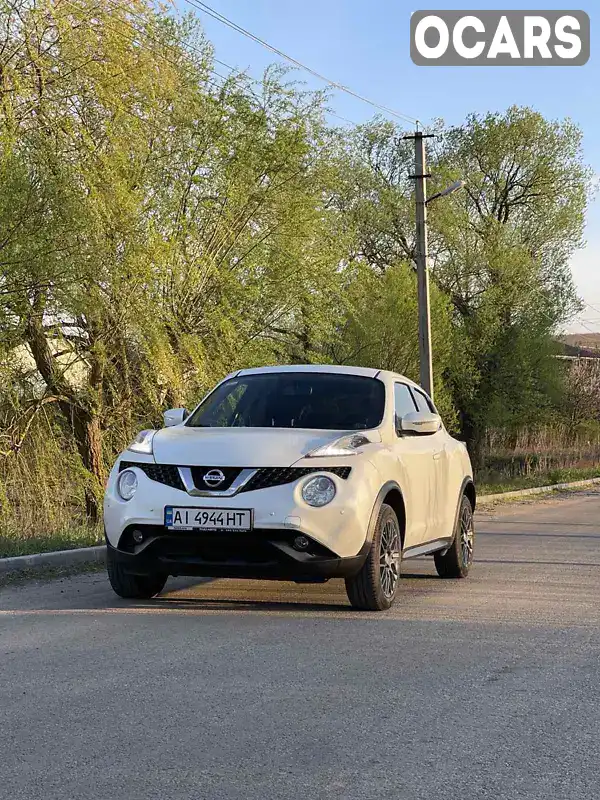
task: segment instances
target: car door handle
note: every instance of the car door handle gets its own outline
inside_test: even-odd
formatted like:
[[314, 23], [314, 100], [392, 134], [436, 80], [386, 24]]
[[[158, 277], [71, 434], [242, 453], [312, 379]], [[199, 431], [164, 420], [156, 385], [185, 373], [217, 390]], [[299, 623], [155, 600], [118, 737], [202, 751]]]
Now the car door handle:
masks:
[[441, 458], [442, 453], [440, 450], [439, 452], [435, 452], [433, 455], [433, 459], [437, 461], [438, 460]]

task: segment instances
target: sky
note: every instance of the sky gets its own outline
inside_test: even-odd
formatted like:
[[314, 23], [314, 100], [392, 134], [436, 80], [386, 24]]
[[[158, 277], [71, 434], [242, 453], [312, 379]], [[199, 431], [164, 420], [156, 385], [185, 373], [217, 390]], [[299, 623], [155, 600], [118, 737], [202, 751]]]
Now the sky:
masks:
[[[329, 78], [380, 104], [427, 123], [440, 117], [450, 124], [460, 123], [471, 112], [501, 111], [514, 104], [532, 107], [551, 119], [572, 118], [584, 131], [584, 158], [600, 181], [600, 46], [596, 46], [595, 25], [600, 23], [600, 3], [581, 0], [575, 5], [564, 0], [529, 0], [525, 3], [463, 0], [432, 0], [431, 4], [390, 0], [206, 0], [210, 7], [280, 50]], [[523, 9], [585, 10], [591, 18], [591, 58], [585, 66], [573, 67], [474, 67], [418, 67], [411, 62], [409, 48], [410, 18], [412, 11], [454, 9], [466, 10]], [[586, 247], [574, 254], [571, 265], [577, 289], [586, 306], [580, 317], [567, 327], [572, 332], [600, 330], [600, 192], [587, 211]], [[282, 59], [182, 0], [175, 0], [179, 10], [197, 13], [215, 50], [215, 57], [258, 78], [269, 64]], [[370, 106], [340, 91], [333, 91], [330, 106], [336, 113], [358, 124], [371, 118], [377, 111]], [[309, 88], [323, 88], [324, 84], [304, 71], [301, 76]]]

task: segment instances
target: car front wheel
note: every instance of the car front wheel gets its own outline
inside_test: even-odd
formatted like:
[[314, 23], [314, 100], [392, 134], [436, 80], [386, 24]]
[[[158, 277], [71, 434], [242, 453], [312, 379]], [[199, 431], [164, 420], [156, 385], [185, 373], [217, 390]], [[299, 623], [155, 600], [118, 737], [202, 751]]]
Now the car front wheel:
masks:
[[401, 559], [401, 539], [399, 523], [395, 512], [389, 505], [383, 504], [379, 513], [373, 538], [368, 556], [363, 566], [356, 576], [346, 579], [346, 589], [351, 605], [358, 610], [381, 611], [390, 608], [396, 597], [399, 582]]
[[474, 517], [472, 505], [468, 497], [463, 495], [455, 528], [453, 541], [451, 546], [444, 554], [438, 553], [434, 554], [435, 567], [440, 577], [452, 579], [465, 578], [468, 574], [473, 562], [474, 542]]
[[110, 547], [107, 551], [107, 570], [110, 583], [116, 594], [125, 599], [150, 599], [161, 592], [167, 580], [167, 576], [161, 573], [146, 575], [137, 575], [127, 572], [117, 560]]

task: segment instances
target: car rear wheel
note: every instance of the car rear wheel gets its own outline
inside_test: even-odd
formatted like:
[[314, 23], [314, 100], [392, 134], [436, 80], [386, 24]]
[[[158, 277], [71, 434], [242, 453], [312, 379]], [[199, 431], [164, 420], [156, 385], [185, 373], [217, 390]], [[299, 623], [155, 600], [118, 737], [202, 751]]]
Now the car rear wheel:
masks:
[[128, 572], [119, 564], [112, 550], [107, 549], [107, 570], [110, 583], [116, 594], [125, 599], [150, 599], [161, 592], [167, 580], [167, 576], [161, 573], [146, 575], [135, 575]]
[[373, 538], [367, 559], [357, 576], [346, 579], [346, 588], [348, 597], [352, 606], [358, 610], [381, 611], [390, 608], [396, 597], [400, 575], [401, 555], [401, 542], [400, 527], [394, 510], [388, 504], [383, 504], [379, 513]]
[[473, 508], [468, 497], [463, 495], [455, 528], [454, 537], [452, 544], [445, 554], [435, 553], [434, 558], [436, 569], [441, 578], [457, 579], [467, 577], [473, 562], [474, 542], [474, 519]]

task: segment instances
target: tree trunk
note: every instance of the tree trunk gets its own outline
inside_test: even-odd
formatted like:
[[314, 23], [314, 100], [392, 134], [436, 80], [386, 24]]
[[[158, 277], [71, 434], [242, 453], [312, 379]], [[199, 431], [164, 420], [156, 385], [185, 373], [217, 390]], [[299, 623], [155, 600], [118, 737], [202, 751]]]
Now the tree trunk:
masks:
[[484, 460], [483, 454], [484, 436], [484, 432], [470, 413], [466, 412], [462, 414], [461, 425], [461, 435], [466, 443], [474, 470], [482, 469]]
[[[79, 454], [86, 470], [90, 473], [91, 479], [86, 483], [85, 492], [86, 515], [91, 522], [98, 522], [100, 515], [100, 497], [104, 479], [104, 471], [102, 455], [102, 434], [99, 415], [93, 408], [88, 398], [80, 397], [78, 392], [70, 385], [62, 369], [58, 368], [43, 330], [44, 295], [38, 294], [34, 302], [32, 311], [26, 322], [26, 332], [27, 340], [37, 367], [48, 389], [59, 397], [58, 405], [64, 417], [71, 427]], [[102, 382], [102, 360], [97, 358], [92, 360], [92, 367], [89, 380], [94, 391]]]
[[164, 403], [166, 408], [179, 408], [183, 407], [183, 403], [181, 389], [170, 384], [166, 391], [165, 395], [165, 399]]
[[97, 523], [100, 518], [100, 498], [104, 484], [105, 474], [103, 460], [103, 439], [99, 419], [87, 409], [72, 401], [62, 400], [58, 403], [62, 413], [70, 425], [78, 452], [81, 458], [84, 468], [90, 473], [90, 477], [86, 482], [84, 489], [86, 516], [90, 522]]
[[100, 495], [104, 482], [103, 445], [100, 424], [98, 419], [84, 409], [72, 407], [71, 411], [72, 427], [78, 451], [81, 457], [84, 467], [92, 475], [92, 482], [85, 485], [85, 497], [86, 515], [91, 522], [96, 523], [100, 517]]

